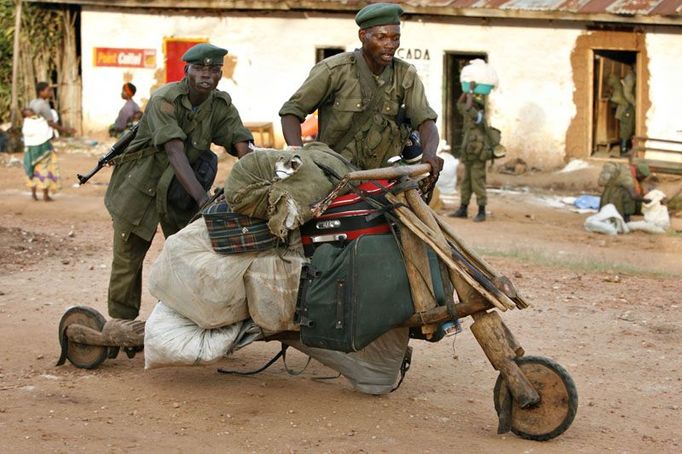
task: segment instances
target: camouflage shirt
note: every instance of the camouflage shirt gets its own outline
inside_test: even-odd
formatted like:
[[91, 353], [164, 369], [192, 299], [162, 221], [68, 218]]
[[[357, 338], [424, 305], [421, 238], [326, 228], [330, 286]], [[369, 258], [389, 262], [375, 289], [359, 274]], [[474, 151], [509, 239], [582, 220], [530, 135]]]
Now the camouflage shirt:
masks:
[[[304, 83], [280, 109], [279, 116], [294, 115], [302, 122], [308, 114], [318, 110], [318, 140], [325, 143], [363, 169], [385, 166], [389, 158], [399, 154], [409, 133], [409, 127], [416, 130], [425, 120], [437, 120], [436, 112], [430, 107], [426, 98], [423, 85], [417, 74], [415, 67], [396, 57], [380, 76], [372, 76], [360, 50], [331, 56], [315, 65]], [[362, 112], [371, 104], [374, 110], [361, 125], [354, 125], [354, 119], [362, 118]], [[356, 132], [343, 148], [344, 137], [349, 130]], [[380, 102], [370, 103], [375, 90], [379, 90]], [[402, 124], [401, 116], [407, 124]]]
[[[123, 155], [118, 158], [105, 197], [105, 204], [115, 223], [128, 235], [133, 233], [148, 241], [153, 237], [161, 216], [172, 213], [174, 208], [166, 203], [166, 193], [175, 173], [162, 146], [171, 140], [178, 139], [184, 142], [186, 153], [191, 164], [204, 150], [209, 150], [212, 143], [225, 147], [231, 154], [235, 154], [234, 144], [253, 140], [251, 133], [244, 127], [237, 110], [227, 93], [215, 89], [199, 107], [193, 108], [189, 100], [189, 89], [185, 79], [165, 85], [154, 92], [142, 117], [138, 133]], [[189, 218], [190, 214], [181, 216]]]

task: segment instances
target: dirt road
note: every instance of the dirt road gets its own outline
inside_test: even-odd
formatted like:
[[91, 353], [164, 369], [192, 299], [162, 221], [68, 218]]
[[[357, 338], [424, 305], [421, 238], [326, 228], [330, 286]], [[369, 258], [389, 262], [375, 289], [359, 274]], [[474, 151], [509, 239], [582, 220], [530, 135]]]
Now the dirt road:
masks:
[[[62, 154], [63, 190], [52, 203], [32, 202], [21, 181], [22, 168], [0, 165], [0, 436], [3, 452], [322, 452], [346, 453], [375, 452], [495, 452], [499, 453], [632, 452], [680, 452], [682, 440], [682, 281], [682, 237], [678, 234], [651, 237], [640, 233], [613, 238], [586, 233], [582, 228], [583, 215], [546, 207], [519, 195], [492, 194], [490, 198], [491, 216], [487, 222], [451, 221], [463, 238], [481, 251], [494, 266], [508, 275], [534, 307], [502, 315], [529, 355], [551, 356], [569, 370], [577, 385], [581, 402], [573, 426], [558, 439], [543, 443], [527, 441], [510, 434], [499, 436], [491, 392], [497, 375], [467, 328], [462, 334], [436, 344], [414, 342], [413, 366], [401, 388], [388, 396], [372, 397], [354, 392], [344, 380], [316, 381], [313, 377], [330, 375], [330, 370], [314, 362], [302, 376], [288, 376], [280, 363], [255, 377], [233, 377], [216, 374], [216, 366], [144, 370], [142, 354], [131, 360], [122, 355], [93, 371], [75, 369], [72, 365], [54, 367], [59, 354], [57, 324], [66, 307], [87, 304], [106, 314], [106, 293], [111, 256], [111, 225], [102, 200], [109, 171], [101, 172], [87, 187], [73, 188], [75, 172], [90, 169], [94, 158], [80, 154]], [[217, 364], [229, 368], [252, 368], [263, 363], [278, 350], [278, 343], [256, 343]], [[142, 302], [145, 318], [156, 301], [146, 293]], [[303, 354], [293, 353], [289, 361], [292, 369], [304, 364]], [[159, 234], [148, 262], [154, 259], [163, 242]]]

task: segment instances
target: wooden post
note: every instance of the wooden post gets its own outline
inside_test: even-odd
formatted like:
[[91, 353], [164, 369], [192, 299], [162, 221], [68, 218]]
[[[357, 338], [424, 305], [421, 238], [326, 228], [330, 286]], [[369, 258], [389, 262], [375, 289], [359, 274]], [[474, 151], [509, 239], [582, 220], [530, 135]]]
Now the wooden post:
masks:
[[[406, 193], [406, 199], [410, 207], [415, 214], [427, 227], [431, 229], [434, 234], [439, 246], [445, 251], [449, 251], [449, 246], [445, 237], [431, 209], [429, 208], [416, 191], [413, 193]], [[450, 277], [452, 283], [458, 291], [461, 301], [467, 301], [462, 299], [461, 293], [470, 294], [473, 289], [480, 290], [479, 286], [470, 284], [461, 274], [451, 267], [449, 267]], [[506, 310], [505, 306], [500, 308], [494, 298], [487, 298], [496, 306], [502, 310]], [[487, 294], [479, 291], [482, 296]]]
[[[478, 293], [501, 311], [505, 311], [515, 307], [515, 304], [504, 294], [493, 295], [474, 279], [462, 265], [454, 260], [451, 254], [450, 246], [446, 243], [445, 244], [437, 238], [437, 234], [423, 223], [410, 209], [403, 207], [396, 207], [396, 214], [403, 225], [417, 235], [422, 241], [431, 246], [434, 251], [449, 268], [455, 271], [452, 280], [453, 284], [457, 290], [460, 300], [464, 301]], [[400, 199], [387, 193], [387, 199], [393, 203], [403, 203]], [[462, 284], [463, 281], [467, 285]]]
[[[415, 314], [402, 325], [405, 326], [420, 326], [424, 324], [439, 324], [453, 319], [447, 306], [439, 306], [421, 314]], [[454, 311], [457, 318], [463, 318], [471, 315], [477, 312], [485, 311], [494, 307], [483, 299], [458, 303], [454, 305]]]
[[141, 347], [144, 345], [144, 332], [145, 322], [138, 320], [109, 320], [104, 326], [101, 332], [89, 327], [76, 323], [66, 326], [66, 335], [69, 340], [73, 342], [89, 345], [98, 346]]
[[[400, 230], [401, 243], [405, 260], [405, 265], [415, 310], [416, 316], [437, 306], [434, 293], [426, 247], [416, 234], [406, 227]], [[437, 329], [437, 325], [433, 324], [426, 324], [422, 326], [422, 332], [428, 337], [432, 335]], [[407, 192], [416, 190], [412, 189]]]
[[17, 126], [18, 101], [17, 85], [18, 81], [18, 72], [19, 50], [21, 26], [21, 21], [23, 1], [21, 0], [17, 0], [17, 3], [15, 15], [15, 21], [13, 47], [12, 68], [11, 104], [10, 105], [10, 119], [12, 126]]
[[349, 172], [344, 178], [348, 180], [386, 180], [397, 179], [403, 176], [413, 176], [428, 173], [431, 169], [430, 164], [416, 164], [418, 165], [398, 166], [364, 170]]
[[523, 409], [538, 403], [540, 398], [537, 392], [515, 362], [516, 353], [512, 345], [517, 344], [514, 340], [510, 340], [498, 312], [481, 312], [473, 314], [475, 322], [470, 328], [484, 352], [495, 369], [501, 373], [514, 399]]
[[528, 303], [520, 296], [511, 282], [506, 276], [500, 274], [496, 271], [486, 262], [460, 239], [452, 227], [440, 216], [433, 214], [442, 231], [449, 240], [451, 244], [455, 247], [472, 263], [495, 284], [496, 287], [498, 288], [510, 298], [512, 298], [519, 309], [523, 309], [528, 307]]

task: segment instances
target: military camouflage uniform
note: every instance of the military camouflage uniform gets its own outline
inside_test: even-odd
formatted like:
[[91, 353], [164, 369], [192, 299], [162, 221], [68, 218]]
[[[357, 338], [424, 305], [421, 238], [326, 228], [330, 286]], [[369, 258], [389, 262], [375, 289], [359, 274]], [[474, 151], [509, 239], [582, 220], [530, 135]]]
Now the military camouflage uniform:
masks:
[[[375, 168], [385, 166], [389, 158], [399, 155], [410, 130], [401, 124], [402, 117], [408, 119], [412, 129], [417, 129], [420, 124], [427, 120], [437, 120], [437, 115], [427, 102], [423, 85], [416, 72], [415, 67], [397, 58], [378, 77], [372, 74], [365, 61], [360, 50], [335, 55], [322, 61], [313, 67], [307, 79], [294, 95], [285, 103], [279, 112], [279, 116], [294, 115], [302, 122], [308, 114], [318, 110], [318, 140], [325, 143], [363, 169]], [[375, 111], [356, 129], [355, 124], [363, 117], [362, 113], [369, 106]], [[376, 103], [370, 103], [374, 90], [380, 90], [381, 100]], [[344, 146], [344, 137], [349, 129], [358, 131]]]
[[467, 110], [465, 101], [459, 101], [456, 106], [463, 117], [463, 139], [460, 154], [460, 160], [465, 164], [465, 171], [460, 185], [461, 205], [468, 205], [473, 192], [475, 193], [478, 206], [485, 206], [487, 201], [486, 188], [486, 162], [493, 158], [493, 147], [499, 144], [499, 137], [494, 137], [494, 131], [488, 127], [485, 118], [485, 111], [474, 102]]
[[633, 166], [625, 164], [617, 164], [603, 170], [600, 176], [600, 181], [605, 187], [600, 199], [600, 209], [607, 204], [613, 204], [618, 212], [625, 218], [641, 212], [641, 201], [634, 200], [632, 194], [642, 195], [642, 190], [641, 186], [634, 176], [635, 171]]
[[188, 96], [189, 90], [186, 80], [165, 85], [153, 93], [141, 122], [137, 135], [124, 154], [115, 160], [115, 167], [105, 197], [105, 204], [113, 219], [114, 235], [114, 253], [108, 299], [109, 315], [116, 318], [135, 319], [138, 314], [140, 305], [143, 261], [160, 222], [165, 237], [175, 233], [186, 225], [195, 213], [180, 210], [167, 203], [166, 194], [175, 174], [163, 147], [165, 143], [175, 139], [183, 140], [190, 164], [213, 143], [224, 146], [231, 154], [235, 154], [233, 147], [236, 143], [253, 140], [251, 134], [243, 125], [238, 112], [227, 93], [216, 90], [199, 106], [193, 109]]

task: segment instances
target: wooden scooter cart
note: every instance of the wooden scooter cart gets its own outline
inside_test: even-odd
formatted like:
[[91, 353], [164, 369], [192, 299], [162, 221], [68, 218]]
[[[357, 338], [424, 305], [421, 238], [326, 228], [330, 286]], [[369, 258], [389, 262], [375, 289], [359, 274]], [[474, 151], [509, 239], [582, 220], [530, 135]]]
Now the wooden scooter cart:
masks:
[[[498, 433], [512, 432], [521, 437], [534, 440], [549, 440], [563, 433], [571, 424], [577, 411], [578, 399], [575, 384], [565, 369], [551, 359], [535, 356], [528, 356], [502, 320], [499, 313], [516, 308], [522, 309], [529, 307], [508, 279], [495, 271], [461, 241], [451, 226], [431, 210], [422, 198], [413, 179], [430, 171], [428, 163], [352, 172], [346, 175], [334, 192], [312, 209], [319, 216], [329, 205], [338, 192], [351, 181], [376, 180], [392, 180], [403, 191], [386, 194], [386, 198], [393, 206], [393, 215], [397, 218], [403, 255], [410, 258], [405, 264], [415, 310], [414, 314], [404, 325], [411, 327], [419, 327], [424, 338], [431, 338], [441, 323], [471, 316], [474, 321], [470, 329], [492, 365], [499, 373], [494, 389], [494, 404], [499, 418]], [[121, 348], [132, 358], [144, 346], [144, 321], [107, 321], [94, 309], [82, 305], [68, 309], [60, 321], [59, 334], [62, 354], [58, 364], [63, 364], [67, 359], [78, 368], [96, 368], [108, 357], [115, 357]], [[450, 295], [445, 306], [437, 306], [430, 277], [427, 245], [439, 256], [444, 283], [451, 284], [449, 295], [457, 294], [458, 302]], [[294, 337], [299, 333], [283, 333], [279, 338]]]

